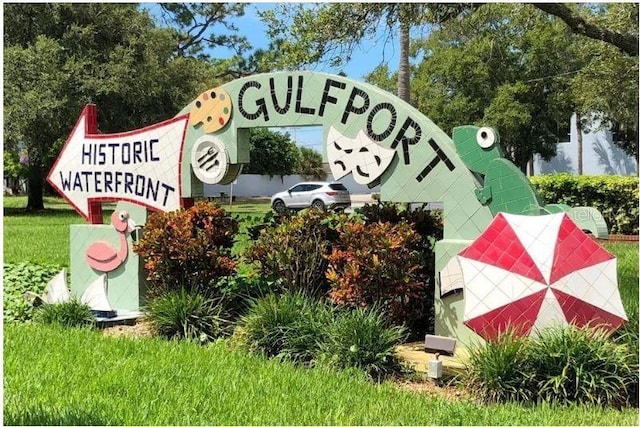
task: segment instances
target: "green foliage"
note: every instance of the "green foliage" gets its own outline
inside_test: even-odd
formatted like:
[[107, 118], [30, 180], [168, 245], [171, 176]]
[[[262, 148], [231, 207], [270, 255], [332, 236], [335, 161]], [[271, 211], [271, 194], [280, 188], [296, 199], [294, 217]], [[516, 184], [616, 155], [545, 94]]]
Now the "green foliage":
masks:
[[314, 295], [322, 295], [328, 291], [328, 286], [325, 276], [328, 263], [326, 256], [331, 252], [331, 244], [338, 237], [334, 227], [339, 218], [337, 214], [321, 212], [314, 209], [307, 209], [296, 215], [279, 219], [279, 225], [260, 229], [259, 236], [248, 248], [246, 254], [249, 260], [254, 261], [260, 274], [272, 280], [280, 280], [284, 289], [295, 292], [301, 290]]
[[469, 124], [494, 126], [500, 133], [502, 147], [516, 165], [523, 168], [535, 152], [547, 158], [555, 154], [555, 144], [568, 125], [573, 109], [569, 95], [569, 77], [581, 66], [580, 44], [560, 20], [551, 20], [529, 4], [483, 4], [472, 13], [457, 19], [452, 19], [431, 30], [428, 38], [414, 43], [415, 47], [425, 52], [425, 58], [415, 69], [412, 86], [412, 98], [416, 107], [450, 135], [453, 127]]
[[387, 319], [397, 325], [410, 323], [425, 312], [424, 302], [427, 290], [425, 277], [422, 270], [423, 260], [422, 254], [418, 251], [420, 236], [406, 223], [393, 224], [380, 222], [368, 224], [357, 222], [346, 222], [339, 228], [340, 234], [338, 241], [328, 258], [329, 264], [326, 276], [332, 287], [330, 297], [335, 303], [351, 307], [366, 307], [377, 306], [383, 310]]
[[[596, 113], [592, 120], [587, 115], [586, 129], [597, 129], [614, 124], [614, 142], [624, 150], [628, 155], [633, 156], [638, 160], [638, 100], [639, 96], [638, 71], [638, 58], [623, 53], [616, 47], [598, 40], [586, 40], [580, 54], [584, 56], [585, 66], [580, 69], [571, 81], [571, 94], [579, 111], [586, 113], [592, 112]], [[621, 34], [638, 36], [638, 3], [604, 3], [595, 8], [584, 5], [575, 5], [580, 14], [590, 21]]]
[[3, 412], [5, 425], [486, 425], [637, 425], [638, 409], [585, 408], [581, 406], [560, 407], [546, 404], [531, 408], [513, 404], [486, 406], [464, 399], [458, 400], [417, 392], [408, 392], [391, 383], [373, 384], [351, 373], [314, 369], [300, 369], [293, 365], [229, 349], [223, 340], [202, 348], [183, 341], [135, 339], [116, 339], [79, 328], [56, 328], [37, 325], [5, 324], [3, 340]]
[[25, 301], [24, 296], [27, 291], [33, 292], [39, 295], [43, 294], [49, 280], [62, 269], [54, 265], [41, 265], [24, 262], [16, 264], [4, 264], [3, 269], [3, 318], [4, 322], [23, 322], [31, 320], [34, 314], [34, 309], [31, 303]]
[[637, 381], [638, 365], [633, 363], [631, 355], [632, 350], [625, 345], [616, 343], [611, 340], [608, 333], [597, 329], [582, 330], [570, 327], [561, 329], [548, 328], [540, 332], [540, 336], [531, 342], [529, 352], [530, 363], [535, 367], [536, 383], [539, 399], [562, 404], [577, 402], [601, 406], [620, 406], [626, 402], [630, 391], [629, 387], [635, 375]]
[[203, 344], [229, 333], [229, 324], [224, 312], [223, 306], [220, 301], [181, 287], [181, 289], [172, 290], [152, 300], [147, 307], [146, 316], [155, 334], [170, 339], [183, 339], [195, 341]]
[[308, 365], [320, 364], [325, 367], [340, 369], [354, 368], [360, 370], [372, 378], [379, 379], [398, 371], [399, 365], [394, 353], [394, 348], [405, 336], [405, 329], [401, 327], [389, 327], [381, 312], [374, 309], [339, 310], [329, 306], [325, 303], [305, 296], [301, 293], [279, 295], [272, 294], [255, 301], [245, 316], [239, 321], [235, 336], [236, 340], [252, 352]]
[[602, 213], [612, 234], [620, 234], [637, 235], [639, 231], [638, 225], [639, 217], [639, 196], [638, 177], [606, 176], [581, 176], [566, 174], [531, 176], [531, 181], [540, 196], [546, 204], [555, 203], [563, 203], [573, 207], [578, 206], [587, 206], [596, 208]]
[[50, 325], [57, 325], [67, 327], [94, 327], [96, 323], [95, 318], [89, 306], [77, 300], [73, 299], [67, 302], [56, 304], [45, 304], [37, 308], [35, 312], [34, 320], [39, 323]]
[[223, 277], [215, 284], [216, 294], [220, 296], [226, 312], [233, 318], [237, 318], [244, 314], [254, 300], [278, 291], [279, 287], [279, 281], [268, 280], [252, 271], [248, 265], [240, 264], [238, 272], [232, 276]]
[[[626, 345], [630, 350], [630, 363], [636, 367], [640, 366], [639, 355], [639, 341], [640, 333], [639, 328], [640, 322], [637, 298], [633, 301], [635, 304], [631, 310], [627, 308], [626, 311], [628, 318], [628, 322], [613, 335], [616, 342]], [[634, 405], [638, 405], [640, 394], [640, 376], [637, 370], [629, 377], [628, 394], [628, 403]]]
[[231, 258], [231, 251], [238, 228], [238, 222], [218, 206], [201, 201], [188, 209], [164, 213], [160, 212], [150, 215], [141, 238], [134, 246], [134, 250], [142, 258], [148, 275], [147, 279], [149, 287], [148, 296], [152, 298], [168, 290], [180, 289], [195, 290], [207, 294], [213, 290], [211, 282], [235, 273], [236, 261]]
[[[207, 59], [211, 56], [204, 51], [222, 47], [233, 48], [239, 55], [249, 47], [246, 37], [237, 35], [237, 28], [234, 24], [233, 20], [244, 15], [245, 4], [239, 3], [160, 3], [164, 22], [168, 21], [171, 25], [177, 45], [176, 50], [178, 55], [183, 56], [189, 55]], [[226, 32], [216, 31], [215, 26], [225, 27]]]
[[253, 302], [247, 314], [240, 319], [238, 326], [237, 339], [247, 347], [250, 351], [270, 357], [279, 357], [299, 363], [309, 363], [316, 356], [318, 349], [318, 343], [322, 341], [328, 321], [331, 317], [331, 310], [321, 302], [304, 296], [300, 293], [287, 293], [279, 296], [274, 294], [268, 295]]
[[326, 173], [323, 167], [322, 155], [313, 149], [304, 147], [300, 147], [300, 159], [298, 168], [296, 172], [308, 180], [322, 180], [326, 179]]
[[408, 13], [401, 16], [411, 25], [418, 25], [434, 18], [426, 12], [433, 6], [415, 3], [405, 4], [401, 7], [395, 3], [327, 3], [310, 5], [298, 4], [281, 6], [260, 13], [260, 17], [267, 26], [267, 33], [272, 43], [272, 49], [265, 58], [273, 62], [280, 68], [298, 68], [326, 62], [330, 67], [341, 67], [347, 63], [358, 46], [380, 45], [381, 40], [379, 30], [384, 29], [388, 37], [393, 37], [400, 21], [400, 11], [408, 9]]
[[251, 130], [250, 143], [250, 162], [242, 172], [252, 174], [268, 175], [272, 177], [276, 175], [289, 175], [295, 173], [299, 166], [301, 154], [294, 141], [291, 140], [289, 134], [284, 134], [277, 132], [273, 132], [266, 128], [255, 128]]
[[107, 133], [135, 129], [172, 117], [196, 94], [217, 82], [208, 63], [175, 55], [175, 41], [170, 31], [157, 28], [147, 13], [139, 10], [137, 4], [103, 4], [99, 3], [71, 4], [55, 3], [37, 4], [15, 3], [4, 8], [4, 86], [5, 150], [15, 152], [22, 143], [29, 156], [29, 208], [42, 209], [43, 179], [85, 105], [90, 102], [98, 105], [100, 132]]
[[581, 329], [572, 327], [546, 328], [532, 338], [516, 338], [509, 332], [493, 342], [470, 348], [465, 381], [470, 390], [484, 402], [526, 401], [537, 402], [544, 401], [567, 405], [577, 403], [590, 405], [619, 407], [630, 402], [630, 394], [637, 391], [638, 366], [632, 355], [632, 349], [611, 339], [608, 333], [598, 329]]
[[325, 364], [339, 369], [352, 368], [360, 369], [373, 379], [382, 379], [400, 371], [400, 365], [394, 353], [394, 347], [406, 338], [406, 330], [400, 326], [390, 327], [385, 319], [384, 313], [373, 308], [358, 308], [354, 310], [341, 311], [326, 328], [324, 334], [325, 338], [320, 345], [320, 353], [319, 357]]
[[507, 331], [495, 340], [487, 342], [483, 345], [472, 346], [468, 348], [468, 358], [466, 362], [466, 369], [463, 375], [465, 386], [468, 390], [485, 403], [496, 403], [514, 401], [529, 401], [534, 398], [536, 393], [527, 354], [527, 339], [519, 337], [511, 331]]

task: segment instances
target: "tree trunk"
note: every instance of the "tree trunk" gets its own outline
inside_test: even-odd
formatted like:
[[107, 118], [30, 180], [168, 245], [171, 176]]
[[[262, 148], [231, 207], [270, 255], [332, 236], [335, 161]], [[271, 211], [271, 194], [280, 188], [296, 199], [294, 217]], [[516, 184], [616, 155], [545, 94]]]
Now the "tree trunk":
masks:
[[583, 138], [582, 131], [581, 114], [578, 112], [576, 112], [576, 128], [577, 136], [576, 134], [577, 148], [577, 165], [578, 175], [583, 175]]
[[29, 167], [28, 180], [28, 195], [27, 210], [43, 210], [44, 208], [43, 198], [44, 182], [44, 178], [43, 167], [33, 165]]
[[[411, 104], [410, 85], [411, 72], [409, 62], [410, 39], [409, 36], [410, 28], [409, 19], [409, 15], [411, 8], [411, 4], [399, 3], [399, 16], [398, 14], [400, 31], [400, 61], [398, 70], [397, 87], [397, 93], [399, 98], [408, 103]], [[405, 203], [404, 206], [407, 211], [411, 210], [411, 203]]]
[[408, 103], [411, 103], [410, 90], [410, 74], [411, 72], [409, 62], [410, 39], [409, 37], [410, 27], [408, 13], [411, 11], [409, 5], [401, 3], [400, 6], [399, 20], [400, 30], [400, 60], [398, 72], [397, 89], [398, 97]]

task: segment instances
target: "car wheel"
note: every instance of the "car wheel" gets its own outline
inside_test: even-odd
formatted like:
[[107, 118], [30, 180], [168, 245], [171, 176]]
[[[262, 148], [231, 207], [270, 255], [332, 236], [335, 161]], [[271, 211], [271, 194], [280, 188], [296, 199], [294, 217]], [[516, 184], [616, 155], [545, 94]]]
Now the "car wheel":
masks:
[[323, 201], [319, 199], [317, 199], [313, 201], [311, 205], [311, 208], [316, 209], [321, 211], [325, 211], [325, 205]]
[[278, 199], [274, 201], [272, 207], [275, 212], [279, 214], [280, 214], [284, 213], [287, 209], [285, 204], [282, 200]]

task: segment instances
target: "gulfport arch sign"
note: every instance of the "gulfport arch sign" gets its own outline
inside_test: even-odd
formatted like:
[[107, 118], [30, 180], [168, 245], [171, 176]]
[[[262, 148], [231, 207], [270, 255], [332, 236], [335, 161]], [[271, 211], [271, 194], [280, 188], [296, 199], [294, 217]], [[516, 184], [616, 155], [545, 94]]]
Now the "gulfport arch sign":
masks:
[[[443, 202], [444, 239], [436, 244], [436, 268], [438, 272], [463, 248], [483, 232], [492, 220], [491, 196], [510, 197], [498, 187], [478, 189], [484, 184], [469, 168], [470, 151], [457, 149], [456, 143], [422, 113], [398, 98], [373, 86], [338, 76], [311, 72], [282, 72], [245, 77], [203, 92], [180, 111], [173, 119], [142, 129], [104, 136], [98, 133], [96, 106], [87, 106], [49, 175], [48, 180], [90, 223], [102, 223], [100, 203], [109, 200], [126, 200], [154, 210], [168, 211], [189, 206], [194, 198], [203, 195], [203, 184], [228, 184], [237, 178], [243, 165], [249, 162], [249, 129], [260, 127], [322, 126], [325, 158], [336, 177], [352, 174], [357, 181], [372, 186], [380, 184], [382, 201], [422, 203]], [[464, 338], [474, 334], [461, 323], [463, 302], [462, 295], [441, 300], [437, 283], [436, 290], [436, 333]], [[466, 127], [464, 143], [488, 151], [498, 144], [498, 137], [486, 139], [486, 129]], [[527, 178], [508, 168], [495, 182], [528, 184]]]

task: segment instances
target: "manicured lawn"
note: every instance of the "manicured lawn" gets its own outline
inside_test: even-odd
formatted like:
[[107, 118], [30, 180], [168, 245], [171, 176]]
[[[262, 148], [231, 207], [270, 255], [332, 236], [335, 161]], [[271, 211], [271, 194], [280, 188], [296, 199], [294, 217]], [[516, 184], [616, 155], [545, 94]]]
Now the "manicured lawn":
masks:
[[[87, 222], [78, 214], [61, 198], [49, 197], [45, 198], [45, 212], [30, 213], [25, 211], [26, 197], [15, 197], [5, 196], [3, 200], [4, 206], [3, 224], [4, 228], [4, 261], [9, 263], [30, 262], [42, 264], [52, 264], [68, 267], [70, 246], [69, 239], [69, 224], [85, 224]], [[245, 231], [247, 223], [254, 223], [260, 220], [270, 209], [268, 200], [235, 201], [230, 212], [241, 220], [241, 231]], [[104, 217], [103, 221], [108, 225], [113, 204], [110, 211], [109, 206], [103, 207]], [[241, 247], [246, 246], [246, 236], [239, 236], [238, 240]], [[222, 203], [224, 209], [229, 210], [228, 204]]]
[[229, 350], [223, 341], [205, 348], [183, 342], [169, 342], [152, 339], [110, 338], [93, 331], [55, 328], [24, 324], [4, 326], [4, 424], [125, 425], [293, 425], [540, 425], [637, 425], [638, 418], [636, 409], [612, 410], [577, 407], [555, 408], [544, 405], [531, 408], [514, 405], [481, 406], [469, 401], [449, 401], [424, 394], [399, 390], [390, 384], [376, 385], [350, 374], [299, 368], [272, 360], [266, 360], [237, 351]]

